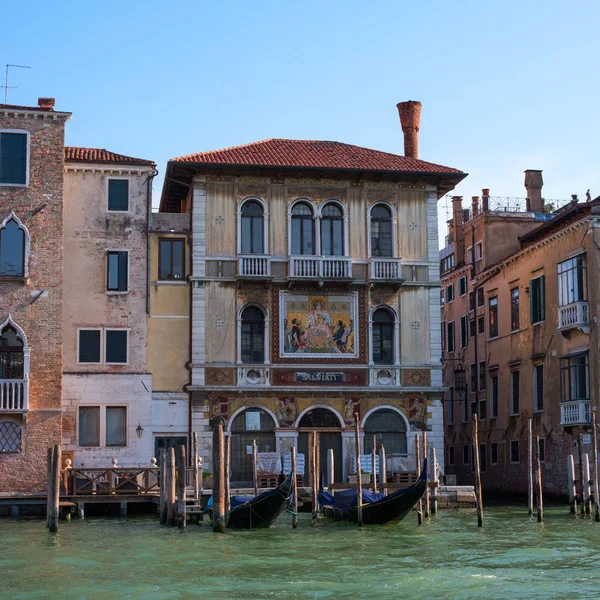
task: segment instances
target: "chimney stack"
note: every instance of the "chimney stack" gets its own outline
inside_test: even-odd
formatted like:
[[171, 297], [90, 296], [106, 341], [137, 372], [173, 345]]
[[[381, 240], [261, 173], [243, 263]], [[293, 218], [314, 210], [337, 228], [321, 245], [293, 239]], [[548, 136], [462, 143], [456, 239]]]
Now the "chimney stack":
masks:
[[476, 217], [479, 213], [479, 197], [477, 196], [472, 196], [472, 208], [471, 215], [472, 213], [472, 218]]
[[490, 189], [488, 188], [483, 188], [482, 191], [482, 211], [486, 213], [489, 209], [489, 197]]
[[544, 212], [544, 201], [541, 194], [541, 190], [543, 186], [542, 170], [533, 170], [529, 169], [525, 171], [525, 185], [527, 192], [527, 197], [529, 200], [528, 206], [531, 212], [541, 213]]
[[464, 214], [462, 204], [462, 196], [452, 196], [453, 219], [454, 241], [455, 246], [454, 250], [456, 267], [464, 264], [464, 230], [463, 232]]
[[55, 103], [55, 99], [53, 98], [38, 98], [38, 107], [44, 110], [53, 110]]
[[420, 120], [422, 104], [418, 101], [407, 101], [396, 104], [399, 114], [404, 137], [404, 156], [411, 158], [418, 159], [418, 134], [420, 126]]

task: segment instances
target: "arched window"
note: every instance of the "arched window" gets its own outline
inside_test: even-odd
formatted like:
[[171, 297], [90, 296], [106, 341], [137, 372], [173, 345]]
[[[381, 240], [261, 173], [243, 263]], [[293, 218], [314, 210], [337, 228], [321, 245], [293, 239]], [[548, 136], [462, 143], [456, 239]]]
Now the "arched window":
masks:
[[304, 414], [299, 422], [298, 427], [303, 428], [337, 428], [341, 427], [340, 421], [336, 414], [327, 408], [319, 407], [315, 407]]
[[389, 365], [394, 364], [394, 316], [387, 310], [381, 308], [374, 311], [372, 319], [372, 351], [373, 363], [377, 365]]
[[382, 204], [378, 204], [372, 208], [371, 213], [370, 227], [371, 245], [371, 257], [393, 257], [392, 217], [390, 208]]
[[386, 452], [386, 455], [395, 454], [407, 454], [406, 422], [395, 410], [382, 408], [377, 410], [370, 414], [366, 420], [364, 427], [365, 437], [364, 450], [366, 454], [372, 452], [373, 440], [373, 436], [376, 436], [377, 450], [382, 444]]
[[292, 252], [293, 255], [314, 255], [314, 229], [313, 212], [310, 206], [304, 202], [300, 202], [295, 205], [292, 210], [292, 226], [291, 230]]
[[10, 218], [0, 230], [0, 276], [4, 276], [25, 277], [25, 264], [26, 236], [24, 231], [19, 224], [14, 218]]
[[276, 442], [274, 430], [275, 424], [271, 415], [261, 408], [248, 408], [236, 416], [231, 425], [231, 477], [233, 482], [240, 483], [253, 481], [252, 454], [248, 454], [247, 449], [252, 446], [253, 440], [256, 440], [258, 452], [276, 452]]
[[344, 223], [342, 210], [336, 203], [329, 203], [322, 209], [321, 228], [321, 251], [323, 255], [332, 256], [344, 256]]
[[5, 379], [24, 379], [24, 343], [15, 328], [10, 325], [6, 325], [0, 333], [0, 380]]
[[260, 203], [255, 200], [249, 200], [244, 203], [241, 210], [241, 254], [260, 254], [264, 253], [264, 218], [263, 209]]
[[18, 424], [10, 421], [0, 421], [0, 454], [7, 453], [19, 453], [22, 449], [22, 429]]
[[265, 329], [265, 318], [263, 312], [257, 307], [251, 306], [244, 309], [241, 316], [241, 361], [245, 364], [263, 364], [265, 359], [264, 333]]

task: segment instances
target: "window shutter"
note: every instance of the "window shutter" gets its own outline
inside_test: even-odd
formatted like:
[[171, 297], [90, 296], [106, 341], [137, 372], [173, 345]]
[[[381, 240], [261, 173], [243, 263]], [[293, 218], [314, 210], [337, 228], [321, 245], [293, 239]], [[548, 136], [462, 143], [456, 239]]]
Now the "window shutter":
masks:
[[537, 322], [536, 308], [537, 306], [537, 283], [535, 279], [531, 279], [529, 284], [530, 292], [530, 322], [533, 323]]
[[539, 288], [538, 292], [539, 296], [539, 305], [540, 309], [539, 320], [541, 321], [545, 320], [545, 277], [543, 274], [539, 279]]
[[118, 287], [119, 291], [128, 291], [128, 274], [127, 270], [128, 266], [128, 256], [127, 252], [119, 252], [118, 257]]
[[27, 143], [27, 135], [19, 133], [2, 133], [0, 136], [0, 183], [17, 184], [26, 184]]

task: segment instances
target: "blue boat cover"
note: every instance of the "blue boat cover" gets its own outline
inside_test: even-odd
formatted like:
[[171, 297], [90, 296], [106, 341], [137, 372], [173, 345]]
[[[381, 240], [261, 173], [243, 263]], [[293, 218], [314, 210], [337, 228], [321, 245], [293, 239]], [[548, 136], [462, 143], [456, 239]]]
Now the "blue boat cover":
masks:
[[231, 508], [234, 508], [249, 501], [253, 499], [255, 497], [237, 496], [231, 496], [230, 500], [230, 504]]
[[[356, 488], [340, 491], [333, 495], [321, 490], [318, 498], [320, 506], [332, 506], [342, 511], [346, 511], [352, 507], [358, 506], [357, 505], [358, 492]], [[363, 505], [372, 503], [380, 500], [385, 497], [383, 493], [374, 493], [368, 490], [362, 490], [362, 499]]]

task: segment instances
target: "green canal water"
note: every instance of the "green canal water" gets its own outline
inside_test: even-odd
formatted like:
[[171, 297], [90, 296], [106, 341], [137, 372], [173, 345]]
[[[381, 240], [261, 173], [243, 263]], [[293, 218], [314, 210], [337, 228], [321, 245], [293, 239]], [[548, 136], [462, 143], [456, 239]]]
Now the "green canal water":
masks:
[[310, 519], [310, 515], [300, 515], [298, 530], [291, 529], [291, 518], [285, 515], [273, 529], [215, 535], [208, 526], [191, 526], [184, 532], [158, 525], [158, 519], [144, 516], [124, 519], [94, 518], [61, 524], [59, 534], [49, 534], [42, 520], [0, 521], [0, 599], [51, 599], [118, 598], [168, 599], [175, 598], [244, 599], [409, 599], [589, 599], [600, 598], [600, 523], [567, 514], [565, 506], [547, 510], [544, 525], [530, 519], [522, 508], [504, 507], [487, 509], [483, 530], [477, 528], [474, 511], [443, 511], [419, 528], [414, 514], [396, 526], [359, 527]]

